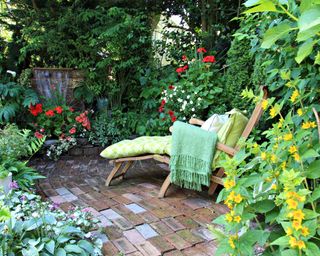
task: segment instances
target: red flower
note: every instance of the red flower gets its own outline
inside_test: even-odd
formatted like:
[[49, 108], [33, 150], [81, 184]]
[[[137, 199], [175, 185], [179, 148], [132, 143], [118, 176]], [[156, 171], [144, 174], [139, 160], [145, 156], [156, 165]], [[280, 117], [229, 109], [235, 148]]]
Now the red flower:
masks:
[[76, 132], [76, 128], [74, 127], [70, 129], [69, 132], [71, 134], [77, 133]]
[[183, 71], [187, 70], [188, 69], [188, 65], [186, 65], [182, 67]]
[[159, 114], [160, 113], [163, 112], [163, 107], [161, 105], [158, 109]]
[[74, 109], [71, 107], [68, 109], [72, 112], [74, 112]]
[[202, 62], [207, 63], [214, 63], [215, 61], [215, 57], [213, 56], [207, 56], [203, 58]]
[[161, 104], [163, 107], [166, 103], [167, 102], [163, 99], [161, 102]]
[[61, 114], [63, 110], [64, 109], [60, 106], [57, 106], [55, 109], [55, 111], [59, 114]]
[[182, 61], [187, 61], [187, 56], [185, 55], [182, 56]]
[[171, 90], [173, 90], [175, 87], [173, 85], [169, 85], [168, 89]]
[[177, 68], [176, 71], [177, 73], [181, 73], [184, 72], [184, 69], [181, 67]]
[[59, 137], [60, 140], [64, 139], [65, 135], [63, 132]]
[[44, 137], [43, 134], [39, 133], [41, 132], [36, 131], [34, 134], [37, 139], [42, 139]]
[[41, 128], [40, 131], [42, 133], [46, 130], [43, 128]]
[[174, 116], [174, 112], [171, 110], [169, 110], [168, 113], [170, 116], [170, 117]]
[[178, 119], [177, 118], [176, 116], [171, 116], [171, 121], [174, 122]]
[[206, 53], [207, 51], [205, 48], [201, 47], [202, 48], [198, 48], [197, 51], [199, 53]]
[[31, 105], [30, 106], [29, 110], [30, 112], [33, 116], [37, 116], [38, 114], [42, 113], [42, 104], [38, 103], [40, 104], [36, 104], [35, 106]]
[[45, 115], [49, 117], [53, 117], [55, 115], [53, 110], [49, 110], [45, 112]]

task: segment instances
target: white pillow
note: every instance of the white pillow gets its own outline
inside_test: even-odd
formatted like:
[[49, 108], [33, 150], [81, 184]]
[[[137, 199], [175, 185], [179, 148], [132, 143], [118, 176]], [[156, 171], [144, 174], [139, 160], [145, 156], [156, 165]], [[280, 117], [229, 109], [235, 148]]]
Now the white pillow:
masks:
[[208, 131], [213, 131], [217, 133], [224, 124], [228, 121], [229, 115], [226, 114], [222, 115], [214, 114], [201, 125], [201, 128]]

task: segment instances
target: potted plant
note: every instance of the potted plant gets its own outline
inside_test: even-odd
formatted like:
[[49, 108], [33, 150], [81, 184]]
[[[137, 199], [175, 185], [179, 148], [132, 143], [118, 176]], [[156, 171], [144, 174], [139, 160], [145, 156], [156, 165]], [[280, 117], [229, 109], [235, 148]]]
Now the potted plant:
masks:
[[10, 190], [10, 185], [12, 182], [12, 173], [2, 165], [0, 165], [0, 189], [4, 189], [3, 190], [6, 195]]

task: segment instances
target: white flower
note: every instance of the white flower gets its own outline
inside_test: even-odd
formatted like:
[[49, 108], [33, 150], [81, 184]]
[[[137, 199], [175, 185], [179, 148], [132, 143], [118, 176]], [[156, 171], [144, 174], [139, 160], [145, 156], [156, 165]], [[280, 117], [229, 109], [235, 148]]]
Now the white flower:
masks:
[[183, 93], [185, 93], [185, 90], [180, 91]]
[[199, 94], [197, 93], [199, 92], [195, 92], [195, 95]]
[[195, 108], [192, 108], [192, 111], [195, 112]]
[[188, 100], [190, 97], [190, 95], [188, 95], [187, 98]]
[[175, 97], [176, 93], [176, 92], [174, 92], [173, 94]]
[[174, 96], [172, 94], [168, 96], [171, 98]]
[[31, 216], [35, 218], [39, 217], [39, 214], [37, 212], [33, 212], [31, 215], [33, 215]]
[[183, 100], [180, 98], [176, 99], [179, 100], [177, 101], [181, 103]]
[[15, 71], [7, 70], [6, 72], [10, 74], [14, 77], [16, 77], [16, 72]]
[[186, 120], [186, 117], [183, 117], [183, 120]]
[[167, 98], [165, 97], [162, 99], [167, 102]]
[[192, 99], [189, 103], [192, 104], [193, 104], [193, 103]]

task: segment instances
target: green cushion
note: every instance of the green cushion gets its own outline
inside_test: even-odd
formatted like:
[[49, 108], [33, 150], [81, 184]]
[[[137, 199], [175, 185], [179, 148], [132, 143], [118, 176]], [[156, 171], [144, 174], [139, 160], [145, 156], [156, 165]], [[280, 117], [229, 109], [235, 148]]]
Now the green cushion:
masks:
[[100, 155], [105, 158], [112, 159], [142, 155], [147, 154], [167, 154], [168, 144], [171, 146], [171, 136], [143, 136], [132, 140], [124, 140], [110, 146], [103, 150]]
[[[144, 136], [131, 140], [124, 140], [110, 146], [103, 150], [100, 155], [105, 158], [112, 159], [142, 155], [147, 154], [164, 154], [171, 155], [171, 136]], [[238, 110], [234, 109], [229, 112], [230, 116], [228, 120], [218, 132], [218, 141], [227, 145], [231, 147], [234, 147], [239, 139], [248, 121], [248, 119]], [[214, 163], [216, 161], [220, 153], [217, 149], [214, 159]]]

